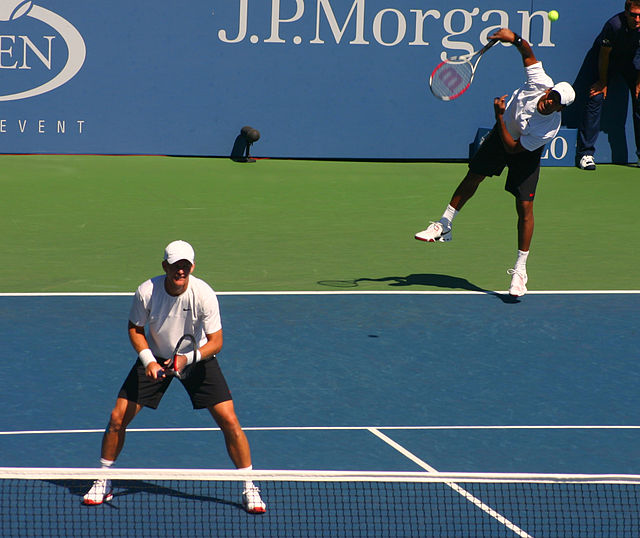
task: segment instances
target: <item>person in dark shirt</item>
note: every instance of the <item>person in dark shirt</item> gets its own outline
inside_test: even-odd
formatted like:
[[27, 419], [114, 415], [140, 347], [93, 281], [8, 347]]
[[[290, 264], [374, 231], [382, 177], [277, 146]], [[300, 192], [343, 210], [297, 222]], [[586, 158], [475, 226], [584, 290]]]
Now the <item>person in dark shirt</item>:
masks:
[[577, 165], [582, 170], [596, 170], [594, 157], [595, 145], [600, 129], [600, 122], [602, 107], [607, 96], [609, 82], [614, 74], [619, 73], [623, 76], [630, 90], [633, 106], [633, 121], [637, 156], [640, 156], [640, 0], [626, 0], [624, 11], [609, 19], [596, 39], [593, 46], [598, 52], [591, 66], [592, 82], [589, 88], [589, 98], [578, 130], [577, 151]]

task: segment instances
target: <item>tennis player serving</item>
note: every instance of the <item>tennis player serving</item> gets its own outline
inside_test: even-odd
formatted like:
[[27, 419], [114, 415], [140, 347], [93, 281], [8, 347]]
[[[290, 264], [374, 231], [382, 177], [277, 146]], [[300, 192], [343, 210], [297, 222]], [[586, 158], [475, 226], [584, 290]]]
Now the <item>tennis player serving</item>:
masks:
[[[216, 359], [216, 354], [221, 350], [223, 342], [222, 328], [217, 296], [208, 284], [192, 275], [195, 265], [195, 254], [192, 246], [183, 241], [174, 241], [166, 247], [162, 264], [165, 274], [148, 280], [140, 285], [135, 294], [129, 315], [128, 334], [138, 358], [121, 388], [102, 441], [101, 464], [103, 468], [111, 467], [122, 450], [128, 425], [143, 407], [156, 408], [175, 375], [166, 375], [165, 369], [177, 362], [184, 364], [189, 361], [194, 362], [189, 376], [178, 377], [189, 395], [194, 409], [207, 409], [223, 432], [228, 453], [235, 466], [241, 471], [249, 471], [252, 467], [249, 443], [238, 421], [229, 389]], [[84, 497], [84, 504], [96, 505], [110, 500], [113, 496], [110, 479], [95, 480], [91, 489]], [[250, 513], [264, 513], [267, 509], [252, 481], [245, 481], [242, 496], [243, 507]], [[198, 346], [189, 352], [178, 352], [176, 345], [186, 334], [193, 335]]]
[[481, 182], [488, 176], [500, 175], [506, 165], [508, 172], [505, 187], [516, 199], [518, 250], [515, 266], [506, 272], [512, 276], [509, 292], [511, 296], [523, 296], [526, 292], [527, 275], [526, 264], [534, 228], [533, 202], [539, 176], [541, 156], [546, 143], [552, 141], [561, 127], [561, 110], [575, 100], [575, 92], [568, 82], [555, 83], [545, 72], [541, 63], [536, 58], [529, 43], [511, 30], [503, 28], [488, 38], [511, 44], [521, 53], [527, 81], [513, 93], [507, 102], [507, 95], [495, 98], [493, 103], [496, 122], [494, 128], [486, 137], [469, 163], [469, 171], [455, 191], [441, 219], [430, 224], [426, 229], [415, 234], [416, 239], [428, 242], [446, 242], [452, 239], [452, 221], [465, 204], [475, 193]]

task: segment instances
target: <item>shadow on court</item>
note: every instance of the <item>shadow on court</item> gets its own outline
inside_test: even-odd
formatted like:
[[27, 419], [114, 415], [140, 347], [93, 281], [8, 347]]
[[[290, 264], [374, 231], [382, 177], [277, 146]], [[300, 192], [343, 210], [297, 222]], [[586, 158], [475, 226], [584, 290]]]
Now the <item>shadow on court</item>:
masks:
[[[244, 512], [242, 504], [214, 496], [193, 494], [170, 487], [166, 487], [144, 481], [123, 481], [113, 480], [114, 493], [113, 500], [102, 503], [102, 506], [118, 509], [116, 500], [135, 495], [154, 495], [159, 497], [158, 506], [162, 506], [169, 502], [169, 498], [220, 504], [229, 506]], [[90, 510], [95, 509], [99, 506], [89, 506], [82, 504], [82, 498], [91, 486], [92, 481], [76, 480], [49, 480], [45, 482], [57, 487], [67, 489], [70, 494], [77, 499], [79, 499], [82, 506]]]
[[318, 281], [319, 285], [338, 288], [354, 288], [359, 287], [360, 283], [369, 282], [388, 282], [390, 287], [399, 288], [417, 286], [424, 286], [441, 288], [451, 290], [457, 290], [472, 291], [482, 293], [493, 296], [501, 300], [505, 303], [519, 303], [519, 299], [506, 294], [501, 294], [494, 291], [485, 289], [478, 286], [463, 278], [440, 274], [412, 274], [405, 276], [392, 276], [377, 278], [362, 277], [354, 280], [328, 280]]

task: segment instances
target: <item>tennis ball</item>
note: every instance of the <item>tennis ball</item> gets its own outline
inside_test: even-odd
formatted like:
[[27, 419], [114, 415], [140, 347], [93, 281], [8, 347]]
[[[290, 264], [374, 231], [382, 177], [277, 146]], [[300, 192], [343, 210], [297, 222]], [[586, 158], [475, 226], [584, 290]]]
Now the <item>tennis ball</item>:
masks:
[[559, 14], [557, 10], [552, 10], [548, 12], [548, 17], [550, 21], [554, 22], [558, 20], [559, 16]]

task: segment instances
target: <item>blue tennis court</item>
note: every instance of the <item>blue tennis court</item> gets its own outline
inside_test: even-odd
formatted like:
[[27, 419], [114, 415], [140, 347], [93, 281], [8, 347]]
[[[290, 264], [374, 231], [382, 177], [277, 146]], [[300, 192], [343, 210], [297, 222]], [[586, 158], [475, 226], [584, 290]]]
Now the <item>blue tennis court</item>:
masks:
[[[640, 294], [531, 294], [519, 304], [507, 304], [488, 294], [332, 294], [220, 295], [226, 344], [219, 358], [232, 390], [240, 420], [249, 433], [256, 469], [420, 470], [415, 464], [368, 431], [377, 427], [428, 464], [441, 471], [640, 473], [640, 457], [634, 448], [640, 437], [636, 410], [640, 407], [637, 328]], [[125, 332], [130, 296], [5, 296], [0, 299], [3, 336], [18, 361], [29, 363], [29, 374], [17, 381], [12, 372], [0, 380], [2, 466], [96, 466], [101, 436], [118, 389], [134, 358]], [[180, 430], [215, 426], [206, 412], [194, 412], [178, 383], [169, 390], [158, 411], [144, 410], [132, 424], [133, 430], [118, 465], [139, 467], [146, 447], [157, 447], [158, 465], [165, 464], [163, 452], [175, 449], [178, 467], [228, 468], [229, 463], [218, 433]], [[43, 431], [30, 434], [14, 434], [18, 431]], [[171, 431], [144, 431], [164, 427]]]
[[[640, 474], [638, 409], [640, 405], [636, 323], [640, 304], [639, 293], [532, 293], [515, 305], [502, 301], [499, 295], [478, 293], [294, 294], [220, 294], [225, 340], [220, 362], [234, 395], [236, 409], [250, 441], [255, 469], [305, 470]], [[134, 358], [125, 332], [130, 296], [2, 296], [0, 302], [4, 340], [10, 343], [8, 352], [29, 365], [25, 376], [9, 371], [0, 382], [0, 451], [4, 467], [97, 467], [102, 433], [119, 387]], [[222, 437], [206, 412], [194, 412], [180, 384], [171, 387], [157, 411], [145, 410], [133, 421], [117, 467], [230, 468]]]

